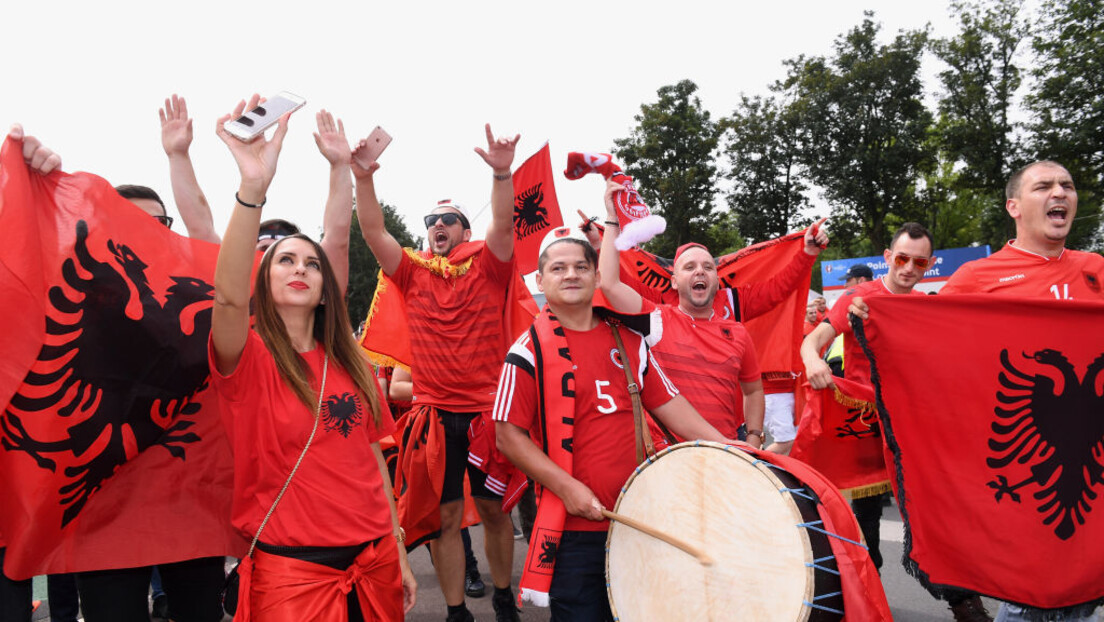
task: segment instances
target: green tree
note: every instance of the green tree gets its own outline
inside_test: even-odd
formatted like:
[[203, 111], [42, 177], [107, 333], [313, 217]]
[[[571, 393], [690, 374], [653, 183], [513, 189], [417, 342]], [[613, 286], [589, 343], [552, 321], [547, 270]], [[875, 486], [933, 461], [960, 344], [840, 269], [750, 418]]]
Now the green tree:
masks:
[[[354, 210], [350, 236], [349, 256], [350, 270], [346, 301], [351, 322], [355, 329], [366, 317], [376, 288], [379, 269], [379, 264], [364, 241], [355, 209]], [[382, 202], [386, 229], [394, 236], [401, 246], [419, 249], [423, 242], [423, 238], [414, 236], [408, 229], [403, 219], [394, 207]]]
[[821, 188], [832, 209], [834, 240], [848, 254], [873, 253], [884, 248], [889, 239], [887, 219], [891, 214], [906, 218], [914, 216], [908, 213], [919, 175], [931, 167], [933, 159], [927, 136], [933, 115], [924, 107], [920, 65], [927, 34], [923, 32], [900, 32], [888, 46], [877, 43], [880, 28], [869, 11], [861, 24], [837, 39], [832, 59], [799, 57], [788, 61], [789, 75], [779, 88], [792, 95], [806, 147], [802, 157], [812, 180]]
[[1025, 101], [1032, 118], [1029, 124], [1032, 135], [1030, 142], [1035, 159], [1054, 159], [1070, 170], [1078, 189], [1079, 201], [1078, 215], [1067, 244], [1074, 248], [1087, 248], [1100, 245], [1101, 199], [1104, 194], [1104, 0], [1044, 0], [1041, 5], [1032, 44], [1036, 57], [1031, 74], [1035, 80]]
[[939, 75], [941, 90], [938, 106], [940, 116], [935, 128], [935, 138], [942, 157], [955, 171], [945, 170], [940, 179], [954, 183], [933, 191], [945, 194], [946, 206], [982, 203], [981, 222], [977, 234], [997, 249], [1014, 234], [1014, 228], [1004, 209], [1003, 188], [1008, 177], [1020, 164], [1020, 150], [1010, 116], [1014, 108], [1014, 96], [1022, 81], [1020, 66], [1016, 63], [1016, 54], [1028, 31], [1022, 12], [1022, 0], [991, 0], [967, 1], [955, 0], [950, 9], [959, 18], [960, 32], [953, 38], [932, 40], [930, 47], [934, 54], [948, 66]]
[[726, 175], [733, 185], [727, 196], [728, 205], [735, 215], [740, 234], [756, 242], [777, 237], [808, 225], [811, 220], [801, 214], [810, 204], [804, 194], [808, 188], [799, 175], [799, 160], [801, 152], [796, 115], [773, 97], [766, 98], [742, 96], [740, 103], [730, 117], [720, 123], [725, 132], [725, 151], [730, 166]]
[[615, 154], [626, 166], [626, 172], [635, 178], [637, 190], [652, 211], [665, 217], [667, 224], [666, 232], [649, 243], [648, 249], [662, 256], [671, 257], [679, 245], [691, 241], [709, 244], [714, 241], [706, 238], [717, 217], [713, 210], [716, 173], [714, 155], [719, 139], [719, 130], [695, 94], [697, 87], [691, 80], [684, 80], [675, 85], [664, 86], [658, 89], [658, 102], [641, 105], [641, 112], [633, 117], [637, 123], [629, 137], [616, 140]]

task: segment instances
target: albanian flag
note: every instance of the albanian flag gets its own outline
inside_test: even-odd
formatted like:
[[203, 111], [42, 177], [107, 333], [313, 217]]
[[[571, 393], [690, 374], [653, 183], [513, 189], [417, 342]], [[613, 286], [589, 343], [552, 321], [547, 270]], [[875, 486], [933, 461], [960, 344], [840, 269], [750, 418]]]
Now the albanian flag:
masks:
[[539, 246], [548, 230], [564, 225], [556, 194], [548, 144], [546, 144], [516, 169], [513, 174], [515, 250], [518, 272], [523, 275], [537, 270]]
[[889, 490], [883, 452], [883, 444], [875, 408], [873, 387], [841, 378], [834, 378], [835, 389], [814, 390], [805, 382], [806, 402], [791, 457], [805, 462], [830, 479], [837, 488], [851, 492], [853, 497], [866, 497]]
[[23, 162], [20, 143], [7, 140], [0, 153], [0, 326], [5, 350], [0, 376], [0, 530], [8, 543], [4, 573], [17, 580], [40, 574], [140, 566], [241, 552], [242, 541], [229, 525], [233, 464], [214, 398], [208, 390], [207, 341], [211, 323], [212, 279], [218, 247], [177, 236], [117, 194], [105, 180], [90, 174], [32, 174]]
[[[722, 317], [738, 317], [751, 334], [765, 379], [792, 378], [804, 371], [799, 352], [811, 272], [808, 265], [793, 261], [804, 249], [804, 230], [750, 246], [717, 259], [718, 274], [721, 286], [735, 289], [738, 309], [733, 309], [727, 296], [719, 294], [715, 300], [715, 312]], [[620, 253], [620, 261], [623, 282], [633, 278], [641, 287], [636, 288], [644, 297], [656, 302], [678, 305], [678, 295], [671, 283], [673, 262], [636, 247]]]
[[905, 566], [936, 597], [964, 589], [1036, 608], [1067, 607], [1104, 600], [1104, 400], [1104, 304], [1078, 301], [1023, 300], [997, 296], [961, 295], [929, 297], [887, 296], [869, 299], [870, 319], [863, 323], [853, 320], [854, 333], [869, 356], [885, 440], [894, 457], [892, 471], [906, 531]]

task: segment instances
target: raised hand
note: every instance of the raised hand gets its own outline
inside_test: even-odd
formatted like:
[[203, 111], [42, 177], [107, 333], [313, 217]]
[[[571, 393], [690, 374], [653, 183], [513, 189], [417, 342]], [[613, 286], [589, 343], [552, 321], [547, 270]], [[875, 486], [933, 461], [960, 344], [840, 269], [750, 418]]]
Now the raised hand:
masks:
[[486, 151], [477, 146], [475, 150], [496, 173], [511, 173], [511, 167], [515, 152], [515, 147], [521, 135], [517, 134], [512, 138], [495, 138], [489, 124], [485, 124], [485, 129], [488, 146]]
[[260, 196], [253, 199], [262, 199], [275, 174], [280, 151], [287, 132], [290, 112], [280, 117], [275, 131], [271, 139], [262, 135], [250, 142], [244, 142], [230, 134], [225, 128], [225, 124], [231, 120], [240, 116], [245, 110], [254, 108], [261, 102], [259, 95], [255, 94], [247, 101], [240, 101], [232, 112], [219, 118], [216, 125], [216, 132], [219, 137], [229, 148], [239, 168], [243, 187], [250, 186], [251, 190], [258, 191]]
[[827, 218], [822, 218], [807, 229], [804, 236], [805, 245], [803, 250], [810, 255], [816, 256], [828, 245], [829, 239], [822, 225], [826, 222]]
[[323, 109], [315, 115], [318, 129], [313, 135], [318, 149], [332, 166], [345, 165], [349, 164], [352, 156], [350, 146], [346, 137], [342, 121], [338, 118], [335, 124], [335, 119], [331, 113]]
[[379, 169], [380, 166], [378, 162], [370, 157], [368, 146], [369, 144], [367, 139], [361, 139], [357, 144], [351, 155], [351, 166], [354, 176], [358, 179], [370, 178], [375, 171]]
[[25, 163], [33, 170], [40, 174], [45, 175], [55, 170], [61, 170], [61, 160], [60, 156], [45, 146], [35, 137], [26, 135], [21, 125], [17, 123], [10, 128], [8, 138], [22, 142], [22, 152]]
[[162, 145], [167, 155], [187, 155], [193, 136], [192, 120], [188, 116], [185, 98], [173, 94], [171, 98], [166, 98], [164, 107], [159, 112]]

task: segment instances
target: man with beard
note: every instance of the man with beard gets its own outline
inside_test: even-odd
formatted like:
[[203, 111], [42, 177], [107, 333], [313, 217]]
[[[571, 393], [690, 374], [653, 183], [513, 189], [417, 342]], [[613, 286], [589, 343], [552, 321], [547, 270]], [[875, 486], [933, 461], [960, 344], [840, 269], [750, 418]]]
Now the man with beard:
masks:
[[[424, 498], [429, 485], [409, 484], [401, 507], [439, 505], [440, 533], [431, 547], [434, 566], [449, 612], [449, 622], [466, 622], [474, 619], [464, 603], [465, 557], [460, 533], [463, 510], [463, 485], [465, 470], [485, 531], [485, 547], [495, 589], [493, 602], [498, 620], [518, 620], [511, 584], [514, 533], [509, 516], [501, 510], [501, 495], [486, 488], [486, 474], [469, 461], [469, 429], [485, 417], [488, 428], [501, 359], [509, 344], [504, 328], [510, 285], [516, 271], [514, 255], [512, 165], [517, 137], [496, 139], [486, 125], [487, 150], [475, 149], [493, 171], [492, 218], [484, 242], [470, 242], [472, 233], [467, 213], [454, 201], [442, 201], [425, 217], [429, 253], [405, 249], [386, 230], [382, 209], [376, 197], [373, 176], [379, 164], [360, 159], [367, 142], [361, 141], [353, 155], [358, 213], [363, 236], [382, 269], [402, 294], [409, 327], [412, 357], [413, 403], [410, 426], [430, 425], [440, 432], [428, 434], [430, 439], [444, 438], [444, 446], [426, 447], [426, 456], [444, 456], [442, 492], [439, 499]], [[400, 448], [399, 468], [405, 470], [405, 456], [415, 448]]]
[[[757, 449], [763, 446], [765, 422], [776, 441], [786, 443], [794, 438], [793, 410], [776, 409], [777, 418], [766, 422], [764, 390], [754, 345], [745, 327], [735, 319], [718, 317], [714, 309], [715, 298], [720, 290], [716, 261], [704, 245], [693, 243], [684, 244], [676, 252], [672, 282], [679, 296], [679, 305], [655, 304], [645, 299], [638, 290], [620, 281], [618, 252], [614, 244], [618, 236], [616, 213], [612, 197], [622, 186], [610, 180], [604, 194], [607, 217], [600, 258], [602, 292], [614, 309], [624, 313], [650, 312], [652, 328], [649, 340], [657, 359], [682, 393], [706, 420], [726, 436], [736, 437], [741, 424], [746, 423], [746, 441]], [[805, 235], [805, 250], [794, 261], [810, 261], [828, 241], [823, 231], [814, 233], [812, 227]], [[759, 305], [761, 313], [773, 306]], [[735, 309], [739, 317], [747, 309]]]

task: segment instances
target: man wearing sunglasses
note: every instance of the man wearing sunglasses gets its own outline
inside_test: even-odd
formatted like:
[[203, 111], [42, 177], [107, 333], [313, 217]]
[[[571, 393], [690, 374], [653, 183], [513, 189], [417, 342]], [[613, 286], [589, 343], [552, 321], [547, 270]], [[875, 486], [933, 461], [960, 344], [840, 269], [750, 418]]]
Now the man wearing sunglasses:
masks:
[[[932, 237], [925, 227], [917, 223], [905, 223], [894, 235], [889, 249], [884, 251], [883, 255], [888, 267], [888, 273], [881, 278], [860, 284], [848, 290], [838, 299], [825, 320], [805, 338], [800, 349], [810, 385], [815, 389], [834, 388], [831, 369], [818, 353], [839, 334], [850, 333], [848, 309], [853, 299], [884, 295], [923, 294], [913, 290], [934, 262]], [[858, 344], [852, 339], [845, 339], [845, 379], [871, 384], [869, 363]]]
[[[839, 335], [852, 332], [847, 313], [852, 300], [885, 295], [923, 295], [913, 289], [933, 262], [933, 239], [928, 230], [918, 223], [906, 223], [893, 236], [890, 247], [883, 255], [888, 267], [888, 274], [878, 279], [860, 283], [847, 290], [829, 312], [827, 318], [805, 337], [800, 350], [809, 382], [814, 389], [834, 388], [832, 368], [820, 357], [820, 352]], [[881, 495], [876, 495], [854, 501], [853, 508], [868, 545], [872, 561], [879, 570], [883, 562], [879, 547], [880, 541]], [[844, 337], [844, 378], [871, 385], [871, 371], [869, 362], [856, 340], [851, 337]]]
[[[375, 195], [373, 175], [380, 165], [366, 159], [367, 141], [360, 142], [352, 157], [359, 220], [365, 240], [382, 269], [403, 296], [412, 352], [413, 405], [409, 428], [427, 430], [427, 444], [412, 443], [400, 449], [399, 464], [405, 479], [416, 471], [434, 473], [417, 480], [404, 479], [405, 491], [400, 502], [400, 516], [428, 516], [439, 507], [440, 533], [431, 546], [434, 567], [446, 602], [449, 622], [466, 622], [474, 619], [464, 603], [465, 556], [460, 533], [463, 510], [463, 482], [466, 471], [473, 499], [484, 525], [486, 552], [495, 589], [493, 603], [497, 620], [519, 620], [511, 587], [514, 532], [509, 515], [501, 511], [502, 496], [487, 488], [487, 475], [469, 462], [468, 428], [494, 429], [490, 419], [503, 357], [515, 335], [507, 334], [505, 321], [514, 272], [513, 191], [511, 168], [518, 137], [496, 139], [486, 125], [487, 150], [475, 149], [492, 169], [492, 219], [483, 242], [471, 242], [472, 231], [466, 213], [453, 201], [442, 201], [425, 218], [429, 251], [404, 250], [386, 229], [382, 209]], [[443, 459], [443, 475], [436, 469], [437, 459]]]

